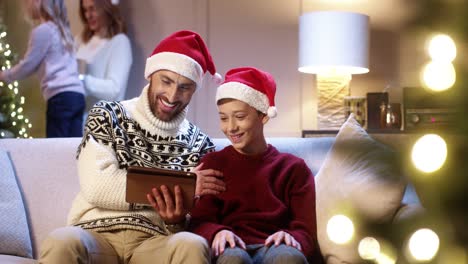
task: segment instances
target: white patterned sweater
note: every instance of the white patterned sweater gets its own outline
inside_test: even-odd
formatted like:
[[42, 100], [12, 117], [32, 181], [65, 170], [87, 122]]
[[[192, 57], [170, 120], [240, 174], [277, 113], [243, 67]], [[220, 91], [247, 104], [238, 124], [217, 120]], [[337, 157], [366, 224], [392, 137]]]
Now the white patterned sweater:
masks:
[[163, 222], [152, 207], [127, 203], [125, 199], [126, 181], [126, 169], [130, 166], [156, 167], [187, 171], [192, 170], [199, 162], [203, 155], [214, 150], [214, 146], [211, 140], [194, 125], [185, 119], [187, 109], [180, 113], [172, 122], [165, 122], [158, 119], [151, 112], [148, 101], [148, 86], [146, 86], [139, 97], [130, 100], [119, 102], [110, 102], [102, 101], [98, 103], [90, 110], [85, 129], [85, 133], [77, 154], [80, 183], [80, 191], [74, 201], [68, 217], [68, 224], [96, 231], [107, 231], [123, 229], [132, 229], [154, 234], [167, 234]]

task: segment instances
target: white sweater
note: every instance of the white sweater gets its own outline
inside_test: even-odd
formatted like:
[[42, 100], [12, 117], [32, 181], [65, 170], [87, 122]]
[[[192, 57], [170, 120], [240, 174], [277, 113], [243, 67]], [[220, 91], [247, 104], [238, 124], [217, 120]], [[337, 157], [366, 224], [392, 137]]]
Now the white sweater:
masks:
[[78, 172], [80, 179], [80, 191], [75, 199], [69, 214], [68, 224], [98, 231], [106, 231], [122, 229], [132, 229], [154, 234], [163, 234], [167, 233], [159, 216], [153, 208], [127, 203], [125, 199], [126, 181], [126, 168], [132, 165], [137, 166], [165, 168], [188, 171], [193, 169], [198, 163], [203, 155], [214, 150], [214, 146], [210, 139], [195, 126], [185, 119], [186, 111], [181, 112], [172, 122], [165, 122], [156, 118], [152, 113], [149, 106], [147, 86], [139, 97], [119, 103], [101, 101], [91, 109], [85, 130], [85, 134], [78, 152]]
[[75, 92], [84, 94], [84, 90], [78, 76], [78, 72], [76, 59], [73, 53], [68, 52], [63, 44], [58, 27], [52, 22], [48, 21], [37, 26], [31, 32], [28, 49], [22, 60], [10, 69], [0, 72], [0, 79], [10, 82], [23, 79], [37, 71], [41, 84], [42, 95], [46, 101], [58, 93], [67, 92]]
[[130, 42], [128, 38], [125, 34], [118, 34], [110, 39], [106, 39], [94, 36], [86, 43], [82, 42], [79, 37], [76, 38], [78, 47], [77, 54], [77, 58], [87, 62], [87, 72], [83, 80], [87, 96], [86, 100], [87, 104], [86, 112], [97, 102], [100, 100], [114, 101], [115, 100], [123, 100], [125, 95], [130, 68], [132, 61], [132, 52]]

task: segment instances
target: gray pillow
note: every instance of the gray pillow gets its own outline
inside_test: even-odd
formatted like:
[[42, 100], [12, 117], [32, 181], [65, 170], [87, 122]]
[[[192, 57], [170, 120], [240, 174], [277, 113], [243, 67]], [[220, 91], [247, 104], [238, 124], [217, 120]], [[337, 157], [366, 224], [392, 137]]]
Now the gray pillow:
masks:
[[30, 258], [32, 258], [32, 247], [25, 209], [22, 198], [11, 163], [10, 159], [5, 151], [0, 150], [0, 213], [0, 254], [12, 255]]
[[337, 214], [343, 214], [351, 216], [356, 230], [361, 232], [363, 228], [359, 220], [372, 224], [387, 223], [391, 222], [396, 210], [400, 207], [406, 183], [401, 176], [395, 153], [388, 147], [372, 139], [354, 118], [354, 114], [351, 114], [348, 119], [341, 127], [329, 152], [316, 177], [316, 197], [318, 241], [323, 255], [332, 264], [331, 259], [337, 258], [343, 263], [359, 263], [363, 261], [358, 254], [358, 244], [364, 233], [356, 232], [354, 238], [350, 242], [343, 244], [336, 244], [329, 239], [327, 233], [327, 224], [331, 217]]

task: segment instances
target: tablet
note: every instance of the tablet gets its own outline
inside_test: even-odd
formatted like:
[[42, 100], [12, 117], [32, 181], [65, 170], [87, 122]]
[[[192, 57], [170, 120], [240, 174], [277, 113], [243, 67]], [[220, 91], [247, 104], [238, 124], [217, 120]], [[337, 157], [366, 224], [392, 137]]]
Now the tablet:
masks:
[[[156, 187], [158, 188], [162, 185], [166, 185], [173, 195], [175, 185], [179, 185], [181, 187], [184, 204], [185, 209], [189, 210], [193, 207], [196, 183], [196, 174], [191, 172], [187, 172], [165, 169], [140, 167], [134, 166], [129, 166], [127, 170], [126, 197], [126, 201], [130, 203], [149, 204], [146, 196], [148, 193], [152, 193], [152, 188]], [[175, 199], [174, 195], [172, 199]]]

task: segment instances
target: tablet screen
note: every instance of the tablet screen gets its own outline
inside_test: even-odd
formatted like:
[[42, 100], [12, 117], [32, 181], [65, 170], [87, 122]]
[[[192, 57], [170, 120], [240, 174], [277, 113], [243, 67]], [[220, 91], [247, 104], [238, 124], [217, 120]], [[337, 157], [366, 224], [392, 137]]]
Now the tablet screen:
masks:
[[127, 171], [126, 197], [126, 201], [130, 203], [149, 204], [146, 195], [151, 192], [152, 188], [160, 188], [161, 185], [166, 185], [172, 194], [174, 200], [175, 198], [173, 192], [176, 185], [181, 187], [184, 204], [185, 209], [190, 209], [193, 207], [196, 182], [196, 175], [195, 173], [172, 170], [155, 168], [150, 168], [130, 166]]

